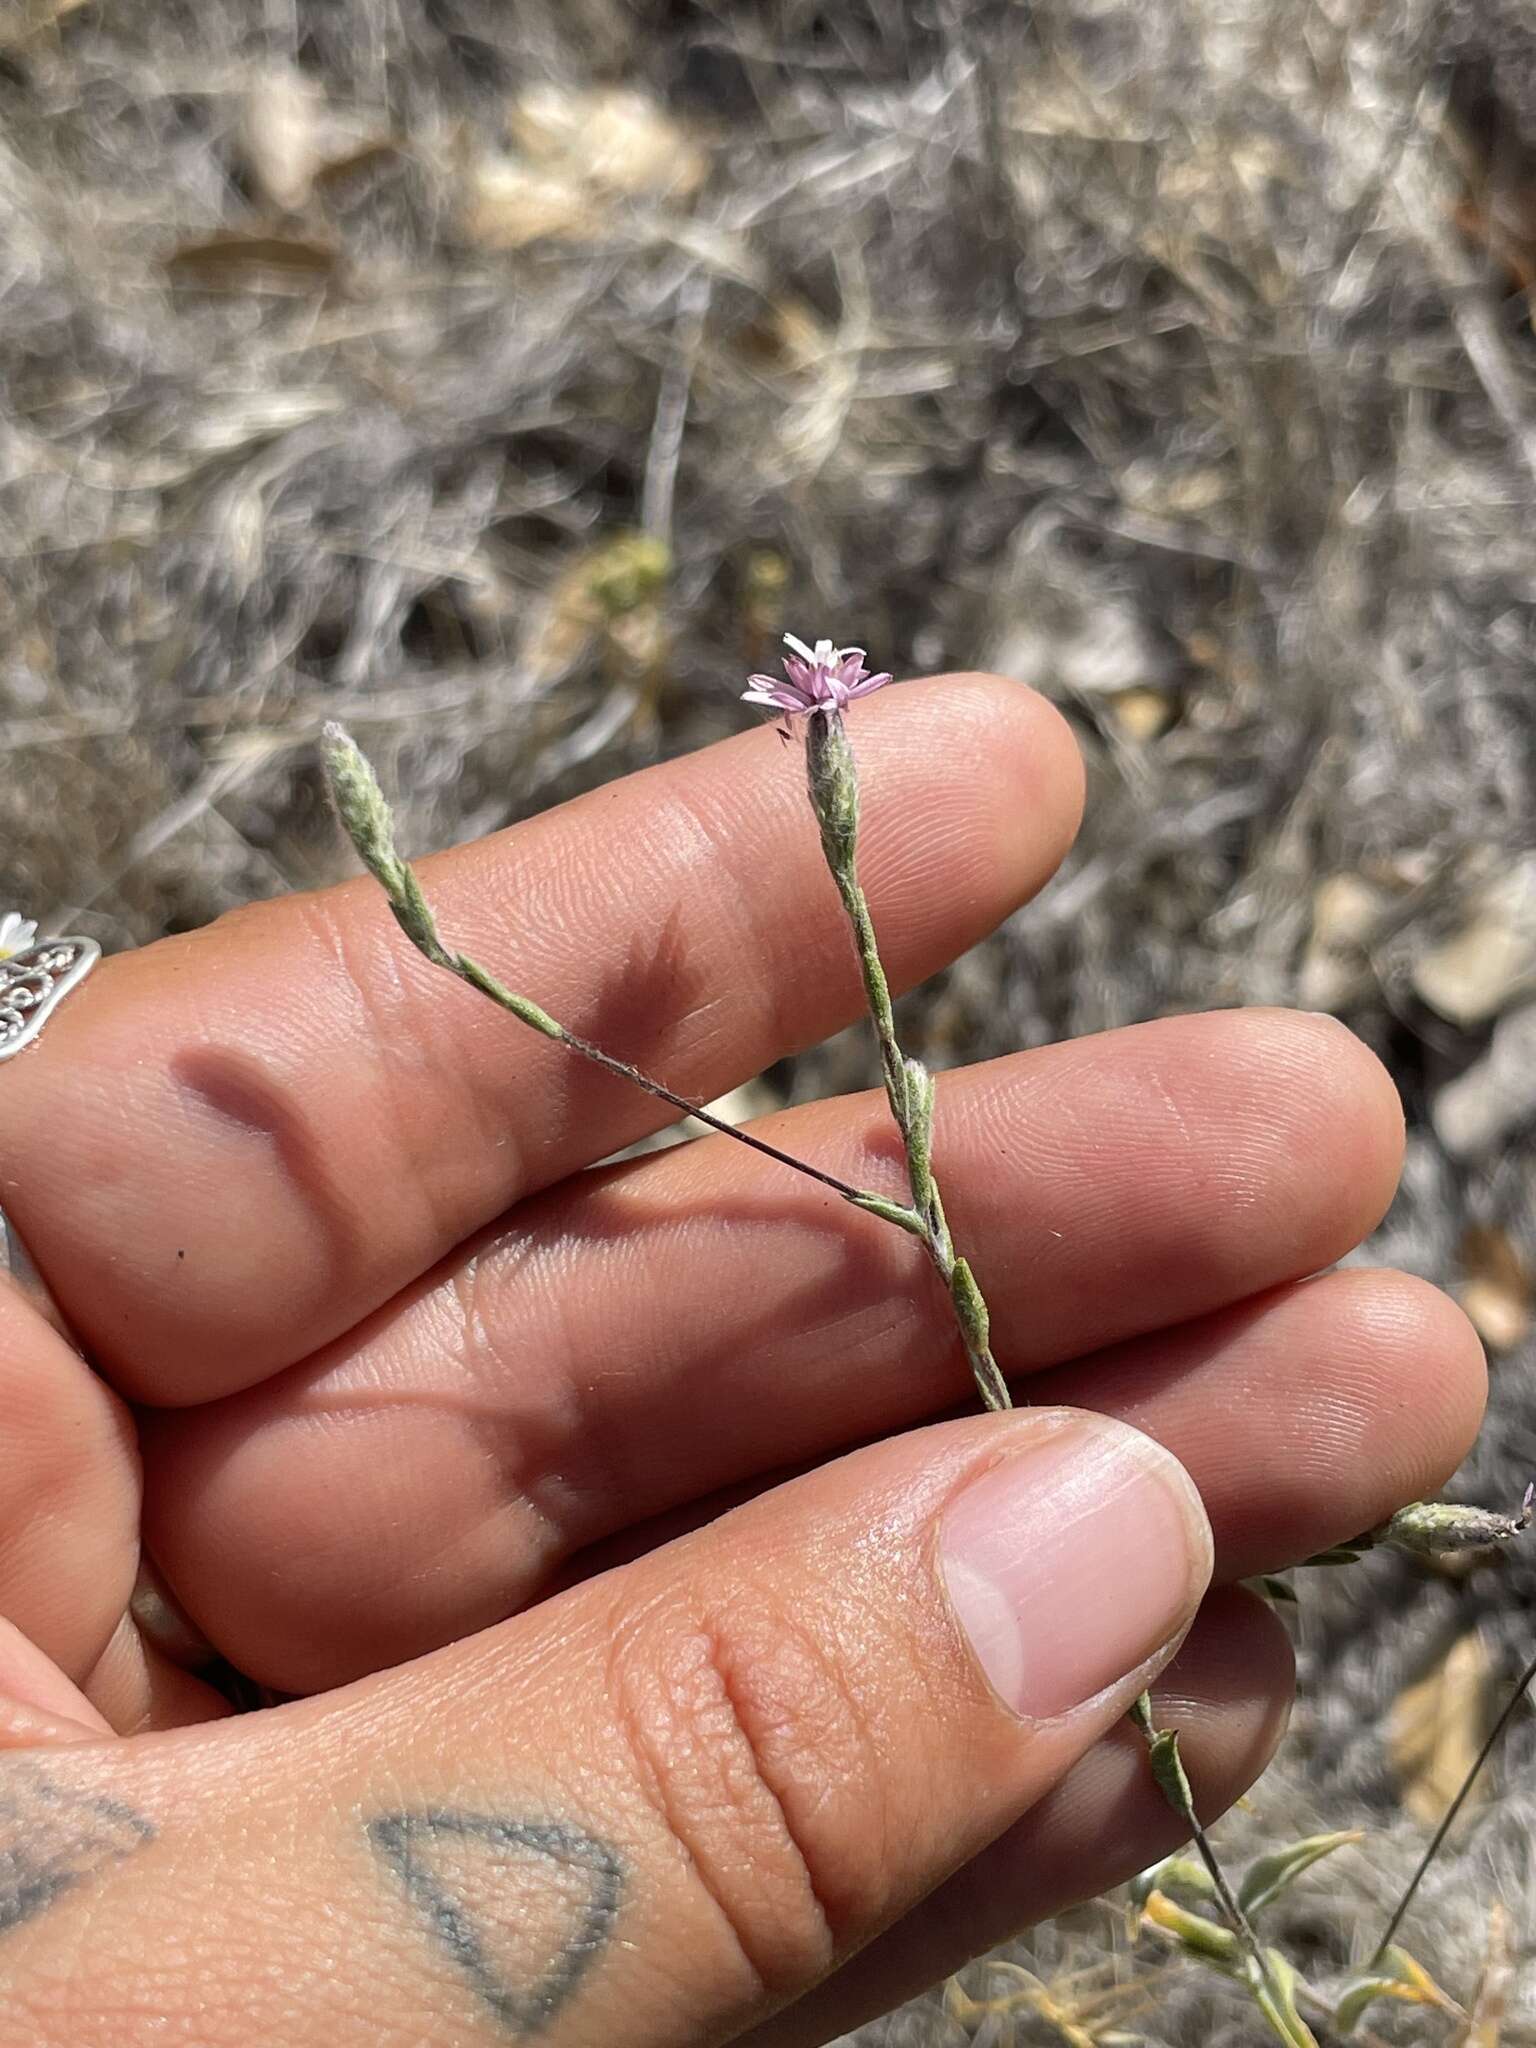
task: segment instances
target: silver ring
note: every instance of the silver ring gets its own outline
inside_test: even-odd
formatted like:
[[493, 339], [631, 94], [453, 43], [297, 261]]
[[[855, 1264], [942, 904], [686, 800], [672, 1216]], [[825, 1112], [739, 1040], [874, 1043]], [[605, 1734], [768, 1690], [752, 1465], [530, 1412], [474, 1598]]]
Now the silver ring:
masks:
[[0, 917], [0, 1061], [6, 1060], [36, 1041], [53, 1010], [88, 974], [100, 958], [100, 948], [93, 940], [72, 935], [37, 941], [35, 924], [13, 912]]
[[[14, 912], [0, 916], [0, 1062], [34, 1043], [54, 1008], [85, 978], [100, 957], [100, 948], [92, 939], [70, 936], [38, 941], [35, 924]], [[0, 1269], [75, 1349], [80, 1349], [50, 1291], [31, 1258], [15, 1226], [0, 1207]]]

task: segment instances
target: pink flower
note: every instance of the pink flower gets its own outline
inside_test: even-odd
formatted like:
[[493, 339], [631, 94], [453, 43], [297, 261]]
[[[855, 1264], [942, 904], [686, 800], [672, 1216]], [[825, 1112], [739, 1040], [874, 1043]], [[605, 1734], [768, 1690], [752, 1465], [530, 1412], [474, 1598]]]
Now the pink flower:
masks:
[[867, 674], [865, 649], [856, 647], [836, 648], [830, 640], [819, 640], [813, 648], [786, 632], [784, 642], [793, 651], [783, 658], [785, 680], [756, 673], [749, 678], [750, 687], [743, 700], [792, 716], [805, 714], [841, 712], [852, 699], [866, 695], [892, 681], [891, 673]]

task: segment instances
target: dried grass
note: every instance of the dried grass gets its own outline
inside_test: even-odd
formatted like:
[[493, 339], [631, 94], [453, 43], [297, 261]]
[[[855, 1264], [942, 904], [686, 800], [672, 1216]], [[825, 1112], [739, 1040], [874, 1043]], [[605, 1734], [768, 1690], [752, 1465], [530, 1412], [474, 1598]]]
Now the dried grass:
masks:
[[[1528, 294], [1536, 274], [1536, 16], [1527, 0], [848, 0], [518, 0], [336, 0], [324, 9], [247, 8], [228, 0], [15, 1], [0, 18], [0, 753], [0, 895], [125, 945], [341, 869], [318, 799], [311, 742], [322, 714], [344, 714], [403, 790], [411, 844], [465, 836], [736, 722], [726, 682], [760, 659], [780, 621], [835, 621], [897, 664], [995, 666], [1052, 691], [1078, 726], [1093, 768], [1089, 828], [1062, 882], [912, 1006], [926, 1049], [942, 1063], [1196, 1005], [1308, 999], [1334, 1005], [1389, 1059], [1411, 1114], [1406, 1188], [1370, 1254], [1452, 1282], [1469, 1232], [1501, 1233], [1527, 1271], [1536, 1252], [1535, 1098], [1476, 1065], [1529, 986], [1470, 996], [1476, 1022], [1431, 1008], [1417, 974], [1531, 843], [1536, 387]], [[1313, 1592], [1301, 1624], [1305, 1710], [1252, 1829], [1395, 1821], [1381, 1717], [1392, 1696], [1474, 1625], [1501, 1669], [1527, 1644], [1536, 1562], [1453, 1583], [1380, 1559]], [[1495, 1895], [1509, 1906], [1518, 1963], [1503, 2041], [1531, 2039], [1531, 1723], [1514, 1730], [1502, 1794], [1429, 1887], [1419, 1946], [1450, 1987], [1471, 1995]], [[1498, 1368], [1493, 1419], [1463, 1485], [1512, 1502], [1536, 1461], [1526, 1317]], [[1352, 1940], [1412, 1858], [1409, 1828], [1373, 1845], [1371, 1885], [1340, 1882], [1289, 1931], [1328, 1952]], [[1251, 2017], [1165, 1970], [1147, 2039], [1251, 2040]], [[1469, 1071], [1484, 1114], [1455, 1158], [1430, 1117], [1441, 1088]], [[863, 1076], [863, 1044], [838, 1041], [784, 1078], [802, 1094]], [[884, 2047], [960, 2037], [934, 2012], [872, 2031]], [[1043, 1976], [1078, 1944], [1057, 1930], [1033, 1949]]]

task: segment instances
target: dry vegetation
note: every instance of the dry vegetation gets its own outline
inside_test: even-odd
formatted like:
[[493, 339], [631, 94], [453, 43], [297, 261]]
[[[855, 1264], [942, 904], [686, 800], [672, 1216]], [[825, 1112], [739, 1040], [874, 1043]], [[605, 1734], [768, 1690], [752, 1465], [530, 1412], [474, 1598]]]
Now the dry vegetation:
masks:
[[[1051, 691], [1075, 721], [1093, 768], [1088, 831], [1060, 883], [911, 1007], [912, 1037], [939, 1064], [1192, 1006], [1269, 1000], [1334, 1008], [1388, 1058], [1410, 1111], [1404, 1195], [1369, 1251], [1461, 1289], [1495, 1355], [1493, 1418], [1460, 1489], [1511, 1505], [1536, 1462], [1529, 1272], [1536, 1250], [1536, 857], [1532, 853], [1536, 440], [1536, 8], [1521, 0], [635, 0], [272, 0], [0, 0], [0, 751], [0, 897], [123, 946], [342, 868], [318, 799], [312, 742], [322, 714], [342, 713], [400, 789], [412, 846], [464, 836], [738, 722], [727, 686], [785, 623], [855, 632], [893, 666], [994, 666]], [[1375, 1926], [1497, 1681], [1531, 1645], [1536, 1551], [1454, 1578], [1381, 1556], [1309, 1589], [1298, 1625], [1304, 1703], [1283, 1763], [1223, 1835], [1237, 1843], [1357, 1823], [1375, 1832], [1293, 1893], [1285, 1930], [1298, 1958], [1326, 1972]], [[1048, 1988], [977, 1978], [1002, 2004], [904, 2014], [866, 2036], [879, 2044], [1254, 2040], [1253, 2014], [1194, 1975], [1131, 1958], [1121, 1915], [1101, 1906], [1017, 1949]], [[1503, 1902], [1512, 1957], [1507, 2016], [1461, 2038], [1488, 2048], [1536, 2040], [1531, 1850], [1536, 1716], [1517, 1722], [1487, 1802], [1430, 1884], [1410, 1937], [1448, 1989], [1470, 1998]], [[867, 1056], [850, 1038], [772, 1080], [803, 1094], [855, 1078]], [[1409, 2008], [1396, 2038], [1452, 2041], [1455, 2025]]]

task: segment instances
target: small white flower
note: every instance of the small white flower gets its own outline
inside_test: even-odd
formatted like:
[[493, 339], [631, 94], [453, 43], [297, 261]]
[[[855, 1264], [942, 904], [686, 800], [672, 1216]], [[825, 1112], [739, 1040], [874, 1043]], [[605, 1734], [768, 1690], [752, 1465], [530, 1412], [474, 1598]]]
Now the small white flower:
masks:
[[37, 930], [35, 921], [27, 919], [14, 911], [0, 915], [0, 962], [30, 947], [35, 941]]

